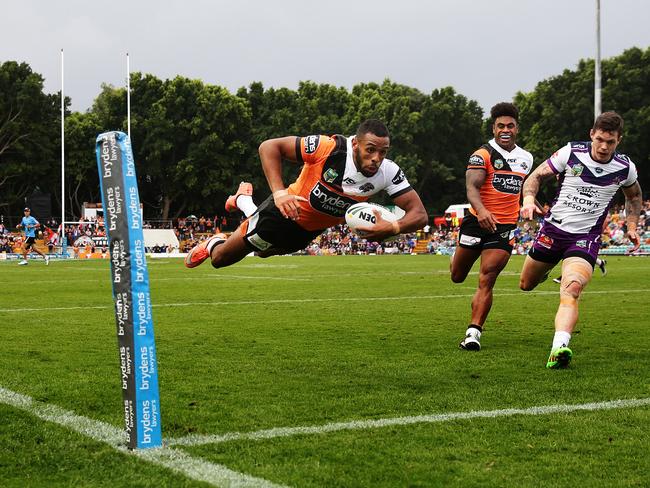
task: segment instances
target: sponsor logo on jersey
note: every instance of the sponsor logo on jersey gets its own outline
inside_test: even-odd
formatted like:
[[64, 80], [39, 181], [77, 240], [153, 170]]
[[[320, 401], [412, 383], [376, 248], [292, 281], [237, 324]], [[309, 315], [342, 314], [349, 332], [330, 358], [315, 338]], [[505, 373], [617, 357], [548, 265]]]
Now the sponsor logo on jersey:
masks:
[[579, 164], [575, 164], [571, 169], [573, 175], [576, 176], [580, 176], [582, 173], [584, 169], [584, 167], [582, 164], [578, 163]]
[[344, 217], [346, 209], [353, 204], [357, 203], [357, 201], [334, 192], [318, 181], [309, 194], [309, 202], [312, 208], [325, 214], [339, 218]]
[[586, 197], [593, 198], [597, 196], [598, 194], [598, 190], [592, 187], [586, 186], [580, 186], [576, 188], [576, 189], [579, 194], [584, 196]]
[[598, 174], [602, 174], [604, 170], [602, 168], [598, 167], [597, 168], [596, 166], [595, 171]]
[[493, 176], [492, 184], [495, 189], [496, 190], [502, 193], [513, 194], [519, 194], [523, 183], [523, 177], [519, 175], [511, 174], [501, 174], [495, 173]]
[[357, 182], [355, 180], [349, 177], [347, 177], [342, 181], [346, 184], [353, 185]]
[[481, 167], [485, 166], [485, 164], [484, 160], [481, 156], [477, 154], [473, 154], [469, 159], [469, 160], [468, 164], [472, 166], [481, 166]]
[[306, 154], [313, 154], [316, 150], [318, 148], [320, 136], [316, 135], [312, 135], [304, 138], [304, 149]]
[[499, 159], [496, 159], [493, 164], [495, 169], [497, 169], [498, 170], [503, 168], [504, 167], [504, 163], [503, 160]]
[[580, 240], [576, 241], [576, 247], [586, 248], [587, 246], [587, 240]]
[[406, 178], [404, 173], [403, 170], [400, 169], [397, 174], [393, 177], [392, 182], [395, 186], [396, 185], [403, 182]]
[[338, 176], [338, 175], [337, 171], [332, 168], [330, 168], [323, 174], [323, 178], [326, 182], [330, 183], [334, 181]]
[[524, 171], [528, 170], [528, 164], [527, 166], [526, 162], [521, 162], [520, 167], [521, 165], [521, 167]]
[[481, 238], [480, 237], [472, 236], [461, 234], [460, 236], [459, 243], [465, 245], [470, 246], [474, 246], [479, 244], [481, 240]]
[[550, 237], [544, 234], [540, 234], [537, 241], [540, 245], [550, 250], [553, 244], [553, 239]]
[[579, 149], [585, 149], [588, 147], [585, 144], [581, 143], [574, 143], [573, 146], [574, 148]]
[[374, 189], [375, 188], [373, 184], [369, 182], [367, 182], [359, 187], [359, 191], [363, 193], [368, 192]]

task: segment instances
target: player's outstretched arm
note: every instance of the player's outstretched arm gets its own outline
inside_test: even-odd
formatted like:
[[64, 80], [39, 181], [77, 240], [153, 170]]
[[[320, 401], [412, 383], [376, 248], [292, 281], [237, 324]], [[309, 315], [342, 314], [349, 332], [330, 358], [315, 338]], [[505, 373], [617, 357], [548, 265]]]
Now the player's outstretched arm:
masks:
[[627, 231], [628, 237], [635, 247], [629, 251], [634, 253], [640, 246], [640, 239], [637, 232], [637, 227], [642, 205], [642, 192], [638, 181], [628, 187], [623, 187], [622, 190], [625, 196], [625, 206]]
[[530, 220], [534, 218], [537, 215], [543, 215], [543, 211], [536, 202], [536, 196], [539, 191], [542, 182], [556, 175], [547, 161], [537, 167], [528, 177], [524, 183], [522, 191], [523, 201], [520, 212], [522, 218]]
[[288, 160], [293, 162], [297, 162], [296, 146], [296, 136], [289, 136], [280, 138], [266, 140], [260, 145], [258, 150], [263, 170], [268, 183], [273, 195], [275, 204], [285, 218], [290, 218], [295, 220], [298, 216], [298, 210], [297, 202], [305, 198], [295, 195], [290, 195], [286, 189], [282, 179], [282, 160]]

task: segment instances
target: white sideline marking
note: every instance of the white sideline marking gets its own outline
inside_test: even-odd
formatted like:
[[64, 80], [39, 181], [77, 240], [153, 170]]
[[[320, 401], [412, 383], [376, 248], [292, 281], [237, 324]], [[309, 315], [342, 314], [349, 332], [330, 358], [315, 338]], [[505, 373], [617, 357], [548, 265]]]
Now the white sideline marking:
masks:
[[[308, 303], [333, 302], [370, 301], [428, 300], [435, 299], [471, 298], [475, 294], [470, 294], [429, 295], [417, 296], [366, 297], [362, 295], [354, 297], [291, 299], [222, 301], [165, 303], [153, 304], [152, 307], [157, 308], [192, 306], [201, 306], [254, 305]], [[89, 305], [66, 307], [26, 308], [10, 308], [0, 309], [0, 313], [7, 312], [63, 311], [70, 310], [109, 309], [113, 308], [113, 304], [94, 306]], [[649, 289], [628, 289], [620, 290], [584, 291], [581, 295], [615, 294], [640, 293], [649, 291]], [[559, 290], [552, 291], [539, 291], [504, 293], [494, 293], [494, 297], [522, 296], [527, 295], [559, 295]]]
[[545, 415], [557, 413], [569, 413], [579, 411], [589, 411], [639, 407], [650, 405], [650, 397], [640, 399], [625, 399], [583, 404], [537, 406], [521, 409], [514, 408], [485, 411], [456, 412], [452, 413], [365, 420], [324, 424], [319, 426], [311, 426], [276, 428], [244, 433], [236, 432], [223, 434], [207, 435], [191, 434], [181, 438], [169, 439], [165, 442], [169, 445], [194, 446], [208, 444], [214, 444], [242, 440], [261, 440], [302, 435], [310, 435], [349, 430], [362, 430], [425, 423], [434, 423], [452, 421], [462, 419], [493, 418], [520, 415]]
[[37, 401], [28, 396], [0, 387], [0, 403], [25, 411], [43, 420], [55, 423], [99, 442], [107, 444], [114, 449], [126, 455], [132, 455], [157, 465], [165, 467], [182, 474], [192, 479], [205, 482], [214, 486], [224, 487], [269, 488], [280, 488], [284, 485], [278, 485], [266, 480], [232, 470], [222, 465], [216, 464], [197, 458], [192, 457], [183, 451], [166, 446], [161, 448], [134, 450], [129, 450], [126, 446], [126, 440], [124, 431], [112, 425], [75, 414], [74, 412], [65, 410], [57, 406]]
[[[171, 277], [150, 279], [150, 282], [171, 281], [191, 281], [220, 280], [224, 280], [232, 278], [239, 279], [264, 280], [287, 281], [293, 281], [308, 282], [312, 281], [312, 278], [306, 277], [279, 277], [265, 276], [243, 275], [228, 275], [222, 274], [199, 277], [201, 276], [187, 277]], [[60, 284], [62, 280], [29, 280], [30, 285], [35, 284], [50, 284], [55, 283]], [[99, 279], [84, 279], [80, 280], [74, 280], [74, 284], [85, 282], [97, 283]], [[106, 283], [110, 283], [109, 279]]]

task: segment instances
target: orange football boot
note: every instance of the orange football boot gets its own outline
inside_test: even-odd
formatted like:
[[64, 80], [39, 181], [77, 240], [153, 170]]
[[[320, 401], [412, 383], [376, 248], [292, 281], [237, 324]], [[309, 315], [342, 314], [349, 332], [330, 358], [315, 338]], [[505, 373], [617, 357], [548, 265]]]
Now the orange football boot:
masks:
[[226, 201], [225, 206], [226, 211], [231, 212], [238, 210], [236, 202], [238, 196], [243, 195], [252, 196], [253, 192], [253, 187], [251, 183], [245, 182], [241, 182], [236, 193], [228, 197]]
[[216, 241], [225, 242], [226, 238], [225, 234], [219, 233], [201, 242], [191, 249], [186, 256], [184, 261], [186, 268], [193, 268], [199, 265], [211, 256], [208, 250], [209, 243]]

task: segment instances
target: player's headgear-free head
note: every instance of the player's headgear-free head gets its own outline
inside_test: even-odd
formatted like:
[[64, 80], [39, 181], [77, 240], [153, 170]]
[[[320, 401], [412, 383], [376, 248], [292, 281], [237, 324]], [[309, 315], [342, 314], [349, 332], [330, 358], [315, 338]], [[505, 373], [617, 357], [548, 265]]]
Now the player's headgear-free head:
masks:
[[490, 113], [493, 124], [498, 117], [507, 116], [511, 117], [518, 122], [519, 112], [517, 108], [514, 104], [507, 102], [502, 102], [497, 104], [492, 107]]

